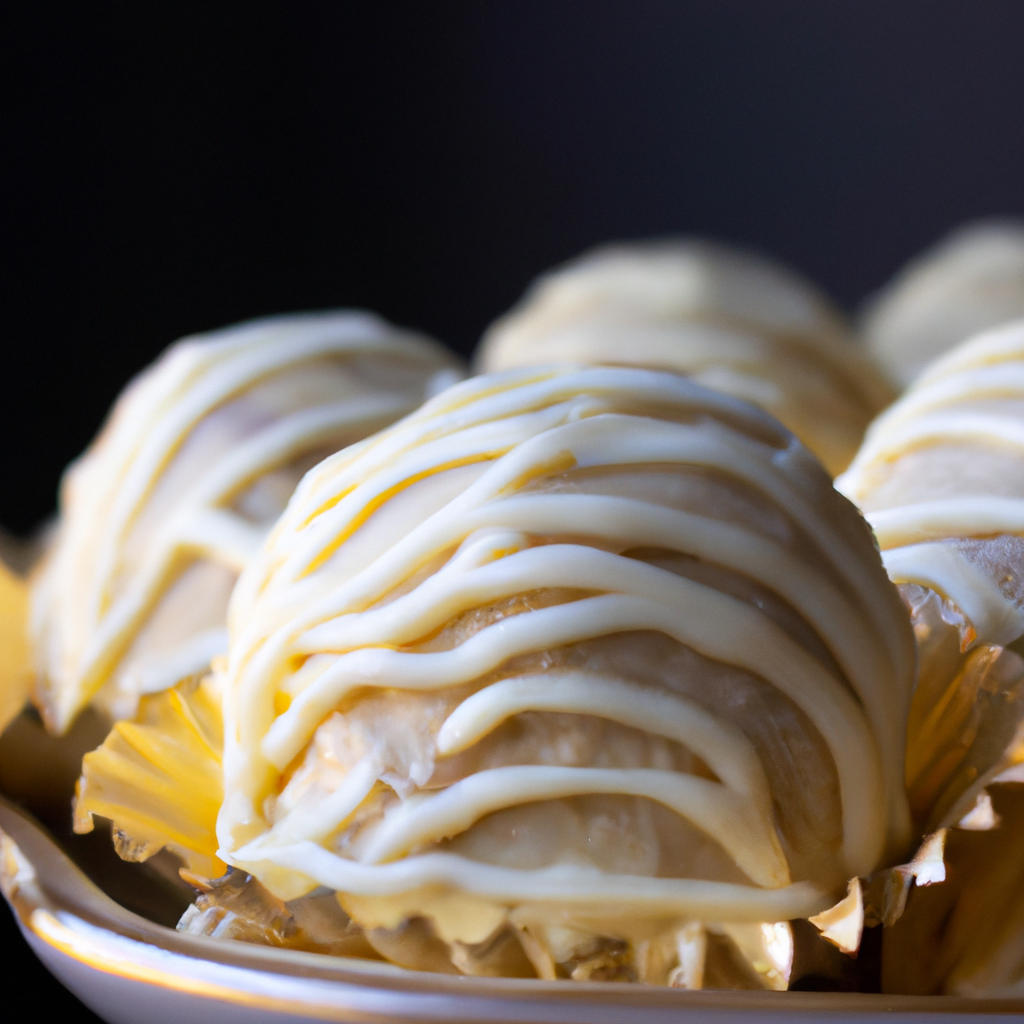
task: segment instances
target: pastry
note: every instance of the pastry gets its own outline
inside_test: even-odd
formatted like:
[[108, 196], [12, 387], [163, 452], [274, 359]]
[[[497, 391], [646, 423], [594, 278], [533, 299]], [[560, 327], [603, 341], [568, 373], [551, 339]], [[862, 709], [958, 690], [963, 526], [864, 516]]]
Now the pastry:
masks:
[[475, 361], [485, 371], [557, 362], [636, 365], [684, 373], [707, 386], [758, 405], [786, 424], [821, 460], [834, 476], [849, 463], [870, 420], [895, 397], [891, 388], [857, 344], [838, 311], [811, 284], [784, 267], [751, 253], [703, 241], [680, 241], [625, 244], [599, 248], [537, 279], [518, 306], [492, 325], [484, 337]]
[[31, 633], [36, 676], [35, 700], [51, 730], [64, 732], [84, 706], [93, 704], [115, 719], [131, 718], [142, 695], [159, 691], [208, 666], [211, 658], [226, 649], [225, 617], [228, 597], [237, 575], [283, 509], [301, 475], [324, 456], [383, 427], [418, 406], [429, 392], [459, 376], [457, 361], [438, 344], [359, 312], [328, 312], [259, 320], [178, 342], [124, 390], [96, 441], [68, 470], [61, 486], [59, 527], [32, 586]]
[[946, 844], [947, 882], [926, 891], [915, 891], [906, 914], [886, 938], [886, 985], [890, 991], [1007, 994], [1024, 968], [1024, 902], [1016, 868], [1024, 809], [1015, 791], [1024, 779], [1024, 378], [1024, 320], [974, 337], [935, 362], [893, 407], [872, 425], [860, 453], [836, 486], [860, 504], [875, 531], [889, 576], [898, 584], [912, 616], [920, 654], [920, 677], [909, 716], [906, 777], [914, 819], [924, 833], [953, 827]]
[[931, 361], [974, 334], [1024, 316], [1024, 221], [980, 221], [965, 225], [913, 260], [868, 303], [861, 324], [868, 348], [900, 388], [909, 385]]
[[[138, 743], [108, 742], [109, 762], [87, 764], [77, 813], [90, 814], [116, 766], [161, 757], [159, 777], [174, 777], [172, 732], [187, 729], [191, 705], [223, 707], [223, 795], [213, 847], [211, 812], [204, 809], [202, 851], [176, 825], [175, 848], [195, 866], [214, 852], [237, 870], [221, 879], [195, 880], [204, 893], [180, 928], [288, 944], [307, 926], [282, 925], [329, 889], [376, 954], [408, 967], [463, 973], [629, 980], [679, 985], [786, 988], [793, 948], [788, 922], [831, 907], [849, 879], [903, 854], [911, 837], [902, 783], [903, 728], [913, 675], [913, 635], [863, 522], [800, 443], [763, 412], [679, 376], [630, 368], [562, 368], [492, 374], [454, 386], [393, 427], [329, 458], [307, 474], [281, 519], [241, 575], [230, 604], [230, 653], [209, 679], [151, 699]], [[105, 804], [129, 851], [146, 786]], [[237, 888], [248, 874], [260, 882], [261, 911], [241, 913]], [[222, 754], [209, 743], [199, 763], [213, 766]], [[161, 841], [150, 813], [147, 853]]]
[[[1000, 724], [998, 741], [985, 729], [976, 737], [974, 757], [967, 755], [955, 726], [976, 730], [977, 702], [964, 699], [965, 689], [1010, 693], [1024, 669], [1024, 662], [1012, 648], [1024, 633], [1024, 365], [1024, 322], [979, 335], [938, 360], [899, 401], [873, 424], [853, 464], [835, 485], [862, 508], [877, 537], [888, 574], [900, 586], [913, 615], [921, 656], [921, 676], [909, 725], [908, 782], [918, 814], [931, 828], [958, 820], [998, 766], [999, 758], [981, 769], [1014, 733], [1018, 699], [992, 721]], [[953, 748], [968, 759], [956, 769]], [[948, 706], [954, 679], [959, 700]]]

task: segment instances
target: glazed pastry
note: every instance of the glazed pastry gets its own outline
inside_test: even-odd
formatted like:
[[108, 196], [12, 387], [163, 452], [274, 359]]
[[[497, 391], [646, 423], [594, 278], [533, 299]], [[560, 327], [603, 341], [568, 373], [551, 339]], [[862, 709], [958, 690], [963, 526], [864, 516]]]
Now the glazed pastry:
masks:
[[96, 704], [115, 719], [131, 718], [141, 695], [157, 692], [208, 666], [211, 658], [226, 649], [225, 618], [228, 596], [239, 572], [284, 507], [302, 473], [326, 455], [387, 425], [420, 404], [427, 394], [459, 377], [457, 362], [439, 344], [395, 328], [368, 313], [338, 312], [265, 319], [180, 341], [127, 387], [95, 443], [69, 468], [61, 488], [59, 529], [33, 585], [31, 627], [37, 678], [35, 699], [50, 728], [62, 733], [86, 704]]
[[980, 221], [962, 227], [912, 261], [869, 302], [861, 325], [870, 351], [900, 387], [907, 387], [930, 362], [964, 340], [980, 332], [1024, 316], [1024, 221]]
[[481, 344], [476, 363], [484, 371], [562, 362], [636, 365], [685, 373], [702, 384], [760, 406], [784, 423], [818, 456], [833, 475], [848, 465], [870, 420], [896, 396], [854, 340], [838, 311], [809, 283], [788, 269], [742, 250], [693, 240], [612, 246], [597, 249], [539, 278], [516, 308], [492, 325]]
[[961, 345], [933, 364], [896, 404], [871, 426], [861, 452], [836, 486], [860, 504], [875, 531], [889, 575], [897, 584], [911, 613], [920, 653], [920, 676], [908, 723], [906, 775], [911, 807], [922, 832], [955, 826], [946, 843], [946, 882], [914, 893], [906, 913], [886, 937], [884, 981], [889, 992], [1007, 994], [1024, 965], [1024, 891], [1019, 884], [1019, 838], [1024, 828], [1024, 806], [1013, 791], [1024, 778], [1024, 667], [1021, 638], [1024, 633], [1024, 320], [981, 335]]
[[1024, 660], [1012, 649], [1024, 633], [1024, 321], [978, 336], [938, 360], [896, 404], [873, 424], [851, 468], [835, 482], [837, 487], [861, 507], [875, 532], [888, 573], [901, 590], [914, 618], [922, 668], [909, 723], [907, 778], [914, 813], [927, 830], [954, 823], [970, 811], [985, 785], [1008, 767], [1010, 745], [1024, 713]]
[[217, 827], [221, 858], [255, 876], [280, 901], [328, 886], [381, 955], [407, 966], [472, 973], [636, 979], [698, 987], [710, 951], [725, 943], [759, 985], [785, 987], [793, 946], [786, 923], [832, 905], [849, 879], [904, 851], [911, 835], [902, 785], [903, 730], [913, 673], [913, 636], [863, 522], [800, 443], [764, 413], [678, 376], [635, 369], [566, 367], [483, 376], [451, 388], [390, 429], [325, 460], [305, 477], [284, 515], [239, 579], [230, 607], [231, 655], [214, 683], [224, 688], [224, 796]]

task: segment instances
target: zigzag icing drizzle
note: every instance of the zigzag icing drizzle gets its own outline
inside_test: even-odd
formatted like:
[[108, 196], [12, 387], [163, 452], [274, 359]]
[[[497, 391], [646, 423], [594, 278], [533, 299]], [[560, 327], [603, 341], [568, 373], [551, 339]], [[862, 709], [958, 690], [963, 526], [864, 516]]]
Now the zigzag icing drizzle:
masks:
[[[439, 371], [450, 381], [455, 362], [437, 343], [397, 330], [371, 314], [344, 312], [270, 318], [179, 342], [125, 390], [98, 440], [68, 471], [62, 488], [62, 520], [52, 551], [34, 590], [33, 630], [40, 682], [39, 701], [52, 726], [62, 731], [87, 702], [100, 698], [117, 717], [130, 714], [140, 692], [155, 692], [202, 668], [227, 645], [223, 613], [230, 586], [281, 510], [305, 464], [390, 423], [419, 404]], [[163, 645], [147, 634], [142, 658], [133, 661], [131, 647], [149, 622], [155, 635], [169, 626], [174, 641]]]
[[[503, 373], [455, 386], [397, 425], [325, 461], [307, 475], [270, 537], [243, 573], [232, 599], [230, 660], [225, 682], [225, 802], [217, 825], [222, 856], [289, 897], [322, 883], [364, 901], [453, 888], [492, 905], [563, 909], [616, 918], [623, 915], [745, 921], [781, 920], [814, 912], [831, 900], [821, 887], [874, 868], [888, 846], [906, 841], [907, 814], [902, 795], [902, 734], [914, 660], [909, 627], [858, 518], [793, 438], [758, 411], [672, 375], [630, 369], [564, 368]], [[842, 822], [833, 863], [819, 867], [818, 882], [793, 877], [780, 834], [765, 756], [730, 716], [697, 697], [556, 657], [602, 639], [651, 631], [771, 689], [823, 743], [836, 773]], [[527, 869], [482, 862], [443, 845], [505, 809], [596, 794], [640, 798], [668, 809], [714, 840], [743, 881], [617, 874], [576, 863]], [[318, 757], [332, 722], [348, 722], [376, 694], [398, 707], [418, 695], [448, 702], [428, 741], [436, 769], [481, 750], [518, 716], [580, 716], [684, 749], [708, 770], [686, 772], [666, 763], [640, 766], [489, 762], [441, 785], [428, 767], [399, 786], [401, 800], [382, 781], [388, 724], [309, 800], [289, 797], [305, 765], [330, 766]], [[711, 479], [756, 499], [774, 526], [760, 528], [723, 509], [683, 509], [652, 492], [651, 472], [662, 482]], [[725, 580], [748, 580], [803, 624], [788, 630], [753, 601], [730, 593]], [[677, 554], [714, 574], [698, 580], [629, 553], [642, 549]], [[604, 473], [635, 493], [599, 493]], [[520, 600], [515, 613], [472, 618]]]

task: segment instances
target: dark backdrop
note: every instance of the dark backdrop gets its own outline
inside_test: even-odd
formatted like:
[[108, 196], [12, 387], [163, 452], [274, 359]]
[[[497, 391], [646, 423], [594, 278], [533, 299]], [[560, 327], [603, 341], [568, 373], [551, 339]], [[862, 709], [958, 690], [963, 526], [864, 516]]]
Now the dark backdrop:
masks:
[[[59, 470], [87, 443], [121, 385], [175, 337], [253, 315], [353, 303], [427, 330], [464, 352], [538, 271], [606, 238], [695, 230], [753, 243], [798, 265], [849, 306], [881, 283], [907, 257], [965, 217], [1024, 211], [1024, 4], [1016, 0], [710, 0], [702, 3], [576, 0], [498, 2], [223, 4], [24, 4], [0, 17], [1, 158], [0, 165], [0, 524], [25, 532], [52, 510]], [[18, 989], [26, 1007], [54, 1006], [61, 991], [14, 948], [4, 961], [8, 1005]]]
[[51, 511], [60, 468], [86, 444], [124, 380], [182, 334], [269, 312], [349, 303], [374, 308], [395, 321], [424, 328], [465, 353], [489, 320], [512, 302], [535, 272], [609, 237], [695, 230], [753, 243], [795, 263], [849, 306], [883, 281], [905, 258], [965, 217], [1024, 211], [1024, 5], [1017, 0], [775, 0], [511, 2], [196, 4], [174, 3], [27, 5], [2, 17], [3, 130], [0, 313], [3, 385], [0, 394], [0, 524], [24, 532]]

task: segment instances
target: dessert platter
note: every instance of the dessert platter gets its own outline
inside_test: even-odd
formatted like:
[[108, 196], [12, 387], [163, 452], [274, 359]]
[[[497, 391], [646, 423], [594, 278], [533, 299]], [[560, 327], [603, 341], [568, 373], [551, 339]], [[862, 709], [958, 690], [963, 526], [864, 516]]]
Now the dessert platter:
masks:
[[759, 255], [696, 239], [606, 246], [544, 275], [485, 333], [471, 371], [437, 342], [357, 310], [268, 318], [180, 341], [125, 388], [96, 440], [64, 474], [57, 518], [23, 556], [0, 566], [0, 883], [28, 942], [54, 975], [106, 1020], [587, 1022], [695, 1020], [998, 1016], [1024, 1013], [1024, 319], [1019, 239], [1010, 224], [964, 231], [890, 284], [855, 328], [806, 279]]

